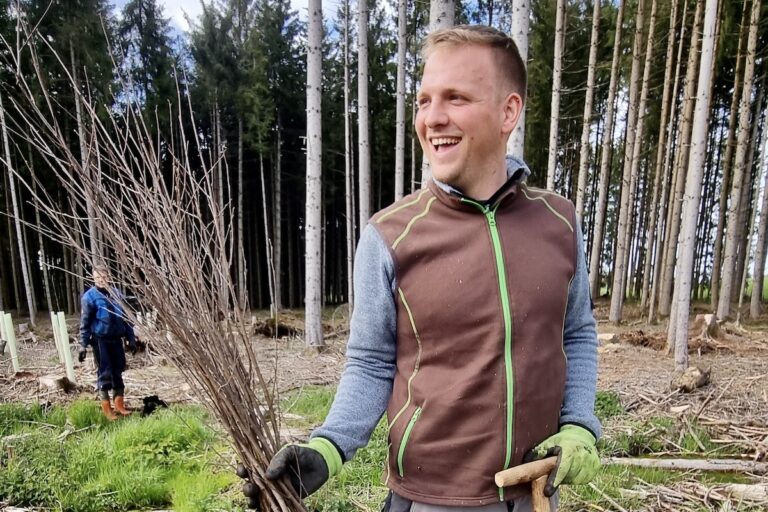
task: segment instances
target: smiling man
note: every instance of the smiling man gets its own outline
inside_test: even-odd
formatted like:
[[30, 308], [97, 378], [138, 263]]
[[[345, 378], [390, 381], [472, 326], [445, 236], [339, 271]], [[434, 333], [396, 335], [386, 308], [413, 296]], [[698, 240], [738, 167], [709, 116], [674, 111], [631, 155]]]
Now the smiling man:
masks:
[[524, 182], [530, 172], [524, 162], [505, 156], [506, 144], [525, 102], [526, 70], [512, 39], [489, 27], [463, 26], [431, 33], [422, 51], [425, 61], [415, 125], [435, 179], [424, 188], [376, 214], [361, 235], [355, 262], [355, 309], [352, 316], [346, 366], [330, 414], [306, 444], [285, 446], [273, 459], [266, 474], [271, 478], [288, 477], [303, 496], [313, 493], [366, 443], [385, 410], [389, 429], [389, 454], [384, 478], [391, 491], [383, 509], [392, 512], [498, 512], [531, 510], [530, 484], [499, 489], [493, 480], [496, 472], [549, 454], [560, 457], [545, 490], [555, 507], [559, 484], [584, 484], [592, 479], [600, 466], [595, 446], [601, 427], [594, 413], [597, 368], [595, 323], [591, 308], [581, 234], [572, 203], [554, 194], [527, 187]]

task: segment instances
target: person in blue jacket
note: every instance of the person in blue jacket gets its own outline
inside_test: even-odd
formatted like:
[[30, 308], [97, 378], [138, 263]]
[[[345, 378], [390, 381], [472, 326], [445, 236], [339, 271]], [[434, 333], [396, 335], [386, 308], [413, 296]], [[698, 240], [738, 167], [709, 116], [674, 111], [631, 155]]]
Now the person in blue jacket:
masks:
[[[122, 306], [123, 295], [118, 289], [110, 285], [110, 270], [104, 266], [95, 266], [92, 273], [94, 285], [83, 294], [81, 301], [80, 344], [78, 359], [81, 363], [85, 361], [88, 346], [92, 347], [97, 367], [97, 385], [101, 399], [101, 405], [104, 415], [110, 420], [116, 419], [117, 415], [126, 416], [132, 413], [125, 407], [124, 396], [125, 388], [122, 376], [126, 366], [126, 358], [123, 339], [127, 340], [132, 353], [136, 354], [136, 341], [132, 325], [125, 318]], [[109, 393], [111, 389], [114, 399], [114, 410], [112, 409]]]

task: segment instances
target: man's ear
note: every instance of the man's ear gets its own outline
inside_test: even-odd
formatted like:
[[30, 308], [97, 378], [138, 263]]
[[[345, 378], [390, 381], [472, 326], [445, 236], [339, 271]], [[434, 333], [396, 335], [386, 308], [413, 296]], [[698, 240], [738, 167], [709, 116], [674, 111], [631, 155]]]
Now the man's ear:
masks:
[[516, 92], [512, 92], [506, 96], [504, 103], [504, 118], [502, 126], [502, 133], [506, 135], [511, 134], [514, 129], [523, 110], [523, 101], [520, 95]]

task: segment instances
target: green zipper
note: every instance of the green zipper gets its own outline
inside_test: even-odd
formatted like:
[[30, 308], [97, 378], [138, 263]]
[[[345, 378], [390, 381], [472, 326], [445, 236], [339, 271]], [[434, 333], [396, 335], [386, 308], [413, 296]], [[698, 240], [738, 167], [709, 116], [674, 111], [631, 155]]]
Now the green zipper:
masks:
[[399, 449], [397, 463], [400, 477], [404, 477], [403, 463], [403, 459], [407, 443], [409, 439], [412, 430], [421, 413], [422, 409], [421, 407], [417, 407], [412, 416], [407, 426], [403, 435]]
[[[505, 328], [505, 343], [504, 354], [507, 391], [506, 448], [505, 463], [502, 469], [506, 469], [510, 466], [514, 431], [513, 400], [514, 389], [512, 359], [512, 320], [504, 260], [500, 237], [496, 221], [496, 214], [499, 204], [492, 208], [462, 197], [461, 201], [473, 205], [478, 208], [484, 213], [489, 226], [496, 263]], [[500, 486], [499, 491], [500, 502], [504, 500], [504, 490]]]

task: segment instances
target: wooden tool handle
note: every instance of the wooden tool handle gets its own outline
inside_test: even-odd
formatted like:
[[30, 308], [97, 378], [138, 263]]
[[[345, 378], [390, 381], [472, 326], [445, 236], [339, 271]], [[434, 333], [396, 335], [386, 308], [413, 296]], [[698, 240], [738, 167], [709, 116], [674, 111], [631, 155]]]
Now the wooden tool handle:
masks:
[[557, 465], [557, 457], [552, 456], [547, 458], [524, 464], [496, 473], [495, 478], [495, 483], [500, 487], [506, 487], [533, 481], [540, 477], [548, 475]]

